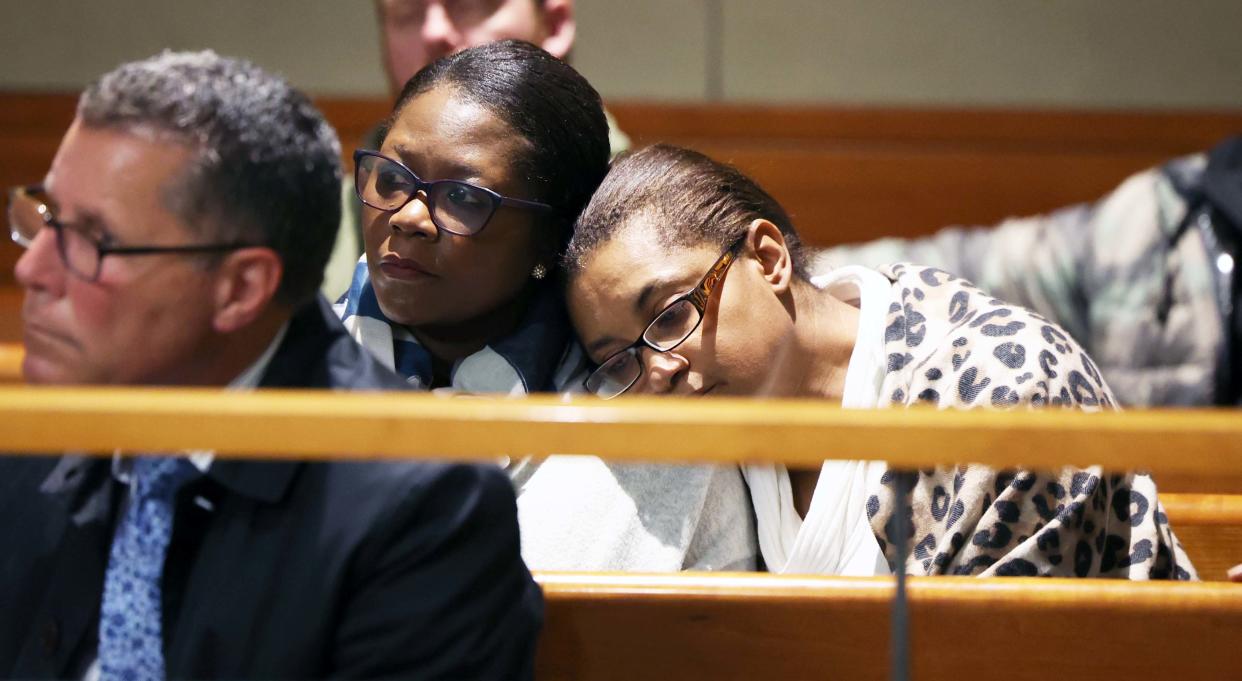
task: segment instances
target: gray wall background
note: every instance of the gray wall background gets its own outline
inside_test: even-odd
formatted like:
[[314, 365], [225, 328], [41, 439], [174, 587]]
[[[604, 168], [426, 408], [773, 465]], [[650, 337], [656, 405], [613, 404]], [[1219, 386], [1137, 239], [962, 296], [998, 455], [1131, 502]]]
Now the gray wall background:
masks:
[[[664, 0], [578, 0], [579, 38], [573, 61], [608, 99], [956, 106], [1022, 106], [1132, 108], [1242, 108], [1242, 0]], [[371, 0], [45, 0], [0, 0], [0, 89], [72, 90], [119, 62], [163, 49], [212, 47], [224, 53], [245, 56], [282, 73], [304, 89], [322, 95], [383, 95]]]

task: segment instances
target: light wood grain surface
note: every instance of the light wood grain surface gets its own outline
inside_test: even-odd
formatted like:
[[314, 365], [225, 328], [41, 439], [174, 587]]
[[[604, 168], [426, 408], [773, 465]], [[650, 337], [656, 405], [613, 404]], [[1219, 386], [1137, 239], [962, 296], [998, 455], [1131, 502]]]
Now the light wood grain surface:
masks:
[[24, 352], [21, 344], [7, 343], [0, 343], [0, 383], [16, 383], [22, 381], [21, 365]]
[[1201, 578], [1210, 581], [1224, 581], [1231, 566], [1242, 564], [1242, 494], [1201, 494], [1161, 493], [1160, 499], [1170, 523]]
[[938, 411], [930, 409], [849, 411], [812, 400], [626, 398], [610, 401], [543, 396], [515, 399], [400, 393], [343, 394], [318, 391], [260, 391], [244, 394], [198, 389], [46, 388], [7, 386], [0, 388], [0, 447], [52, 453], [71, 449], [164, 451], [205, 448], [235, 456], [303, 458], [465, 458], [584, 453], [616, 460], [672, 462], [782, 462], [793, 465], [814, 465], [826, 458], [877, 459], [908, 467], [960, 462], [1039, 468], [1097, 464], [1109, 469], [1143, 469], [1201, 475], [1242, 474], [1242, 421], [1233, 410], [1177, 410], [1087, 414], [1075, 411]]
[[[684, 574], [669, 575], [544, 573], [537, 575], [547, 599], [547, 619], [539, 647], [537, 679], [709, 678], [714, 679], [887, 679], [889, 622], [893, 582], [882, 578], [789, 577], [752, 574]], [[1212, 681], [1240, 678], [1236, 643], [1242, 639], [1242, 586], [1216, 583], [1137, 583], [1120, 581], [1017, 578], [989, 579], [911, 578], [909, 585], [912, 678], [922, 681], [977, 679], [1044, 681], [1063, 673], [1072, 678], [1158, 678]]]
[[[9, 344], [20, 343], [22, 338], [22, 330], [21, 308], [23, 297], [21, 290], [13, 286], [0, 286], [0, 343]], [[1, 245], [8, 239], [0, 239]], [[0, 247], [1, 252], [4, 247]]]

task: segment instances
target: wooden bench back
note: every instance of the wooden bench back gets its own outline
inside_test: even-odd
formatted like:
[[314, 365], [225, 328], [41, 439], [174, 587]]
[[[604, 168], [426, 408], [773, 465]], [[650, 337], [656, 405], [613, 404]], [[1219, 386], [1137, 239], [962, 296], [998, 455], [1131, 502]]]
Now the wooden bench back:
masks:
[[[1182, 154], [1206, 149], [1227, 135], [1242, 133], [1242, 112], [1136, 112], [969, 109], [904, 109], [838, 106], [777, 106], [611, 102], [610, 109], [637, 145], [666, 142], [690, 146], [735, 164], [761, 182], [789, 210], [808, 244], [836, 244], [893, 235], [918, 236], [950, 224], [992, 224], [1008, 216], [1040, 212], [1100, 197], [1129, 174]], [[73, 114], [76, 95], [10, 92], [0, 94], [0, 187], [41, 179]], [[346, 158], [373, 126], [390, 112], [386, 98], [321, 98], [316, 101], [339, 132]], [[0, 284], [10, 281], [16, 248], [0, 242]]]
[[1160, 498], [1173, 529], [1202, 579], [1206, 581], [1222, 581], [1227, 579], [1227, 570], [1242, 563], [1242, 488], [1235, 489], [1233, 494], [1212, 494], [1188, 493], [1162, 485], [1158, 477], [1157, 483], [1161, 490]]
[[756, 179], [785, 206], [807, 243], [825, 245], [869, 240], [883, 236], [920, 236], [947, 225], [992, 225], [1007, 217], [1034, 214], [1102, 197], [1130, 174], [1177, 156], [1207, 149], [1226, 136], [1242, 133], [1242, 112], [1168, 112], [971, 109], [888, 109], [839, 106], [835, 107], [619, 103], [612, 108], [622, 127], [641, 145], [663, 141], [693, 147], [721, 160], [732, 162]]
[[[646, 575], [545, 573], [537, 576], [544, 590], [548, 610], [537, 659], [536, 678], [599, 681], [618, 679], [823, 679], [880, 680], [889, 678], [889, 621], [894, 588], [891, 580], [731, 574]], [[1238, 641], [1242, 641], [1242, 587], [1226, 584], [1181, 584], [1023, 578], [976, 579], [943, 577], [909, 580], [911, 678], [921, 681], [960, 681], [967, 678], [1045, 681], [1062, 673], [1075, 678], [1139, 678], [1217, 681], [1239, 677]]]
[[24, 353], [22, 345], [14, 343], [2, 343], [0, 347], [0, 384], [22, 383], [21, 363]]
[[8, 286], [0, 285], [0, 343], [7, 344], [20, 344], [22, 337], [22, 331], [21, 308], [23, 296], [22, 292], [14, 286]]

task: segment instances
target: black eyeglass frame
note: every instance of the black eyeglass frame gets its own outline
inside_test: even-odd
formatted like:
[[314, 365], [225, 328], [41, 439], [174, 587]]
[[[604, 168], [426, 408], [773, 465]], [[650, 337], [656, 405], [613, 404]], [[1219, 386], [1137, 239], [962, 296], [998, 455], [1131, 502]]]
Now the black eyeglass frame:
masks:
[[[160, 246], [151, 245], [133, 246], [112, 246], [83, 232], [67, 227], [54, 216], [46, 201], [40, 199], [35, 195], [47, 193], [41, 185], [25, 185], [10, 188], [8, 192], [9, 200], [9, 227], [11, 240], [24, 249], [29, 249], [34, 239], [20, 233], [12, 214], [18, 195], [38, 203], [37, 211], [45, 226], [54, 230], [56, 237], [57, 251], [66, 270], [81, 279], [91, 282], [97, 281], [101, 271], [103, 258], [109, 255], [132, 256], [164, 254], [198, 254], [239, 250], [245, 248], [260, 247], [260, 245], [246, 242], [237, 242]], [[92, 246], [96, 253], [94, 270], [90, 273], [81, 272], [70, 262], [65, 243], [64, 230], [73, 231], [76, 236]]]
[[[490, 189], [464, 181], [448, 179], [425, 181], [400, 161], [389, 157], [376, 150], [356, 149], [353, 154], [354, 164], [354, 185], [356, 197], [364, 204], [381, 212], [396, 213], [418, 197], [420, 193], [425, 197], [428, 213], [437, 229], [460, 236], [474, 236], [480, 234], [486, 227], [502, 205], [546, 212], [551, 212], [555, 210], [551, 205], [541, 202], [504, 196]], [[491, 200], [491, 207], [481, 224], [474, 232], [462, 232], [444, 226], [436, 216], [435, 200], [432, 188], [445, 185], [454, 186], [462, 186], [481, 192]], [[394, 208], [378, 206], [364, 199], [359, 176], [362, 171], [362, 159], [366, 157], [373, 157], [392, 164], [407, 174], [412, 181], [413, 188], [406, 199]]]
[[[719, 257], [700, 280], [697, 285], [671, 302], [654, 315], [638, 339], [628, 346], [609, 355], [583, 382], [583, 387], [589, 392], [605, 399], [609, 399], [623, 394], [631, 388], [644, 373], [640, 351], [644, 346], [661, 353], [672, 351], [678, 347], [697, 331], [704, 317], [707, 304], [713, 292], [723, 280], [729, 268], [736, 260], [745, 242], [745, 234], [733, 242]], [[653, 343], [647, 339], [647, 335], [664, 314], [675, 307], [688, 300], [699, 315], [695, 322], [680, 339], [664, 345]], [[635, 376], [620, 390], [608, 396], [600, 395], [598, 390], [591, 387], [593, 379], [605, 377], [604, 369], [618, 357], [629, 353], [641, 368]]]

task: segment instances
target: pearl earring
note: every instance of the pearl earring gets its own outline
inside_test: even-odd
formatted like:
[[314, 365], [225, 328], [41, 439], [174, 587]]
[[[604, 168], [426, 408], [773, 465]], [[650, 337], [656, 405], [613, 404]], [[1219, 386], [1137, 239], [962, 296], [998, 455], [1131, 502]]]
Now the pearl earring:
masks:
[[532, 278], [539, 280], [543, 280], [547, 275], [547, 268], [541, 263], [536, 264], [531, 273]]

